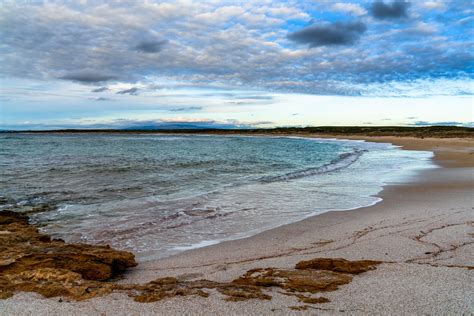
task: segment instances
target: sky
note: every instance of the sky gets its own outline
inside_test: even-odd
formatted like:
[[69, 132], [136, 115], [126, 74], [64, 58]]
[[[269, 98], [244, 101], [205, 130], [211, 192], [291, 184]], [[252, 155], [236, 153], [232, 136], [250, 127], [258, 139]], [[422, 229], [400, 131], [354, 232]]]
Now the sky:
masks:
[[113, 128], [166, 127], [268, 128], [278, 126], [363, 125], [404, 125], [408, 126], [443, 125], [473, 126], [474, 12], [472, 1], [452, 0], [436, 1], [231, 1], [19, 1], [0, 1], [0, 129]]

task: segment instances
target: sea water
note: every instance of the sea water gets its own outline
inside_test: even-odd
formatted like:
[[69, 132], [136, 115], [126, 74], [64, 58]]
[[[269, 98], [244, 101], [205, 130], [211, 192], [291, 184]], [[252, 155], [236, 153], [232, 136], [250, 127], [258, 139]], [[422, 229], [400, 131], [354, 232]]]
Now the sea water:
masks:
[[419, 170], [433, 167], [431, 152], [401, 150], [393, 145], [358, 141], [329, 140], [291, 137], [269, 137], [137, 134], [5, 134], [0, 135], [0, 209], [10, 209], [22, 212], [43, 207], [41, 212], [33, 213], [29, 216], [44, 232], [67, 241], [103, 244], [134, 252], [140, 261], [160, 258], [188, 249], [209, 245], [222, 241], [246, 237], [275, 227], [328, 211], [353, 209], [374, 204], [381, 200], [377, 196], [384, 184], [405, 181]]

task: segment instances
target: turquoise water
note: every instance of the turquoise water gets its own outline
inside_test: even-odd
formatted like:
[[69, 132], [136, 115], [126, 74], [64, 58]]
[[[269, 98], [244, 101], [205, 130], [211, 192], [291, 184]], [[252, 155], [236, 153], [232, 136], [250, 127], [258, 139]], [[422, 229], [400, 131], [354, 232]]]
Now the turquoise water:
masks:
[[5, 134], [0, 136], [0, 194], [3, 198], [0, 208], [27, 211], [39, 206], [48, 206], [48, 211], [32, 214], [32, 220], [48, 233], [71, 242], [106, 243], [118, 248], [134, 251], [140, 260], [159, 258], [187, 249], [230, 239], [240, 238], [326, 211], [349, 209], [369, 205], [380, 201], [375, 195], [381, 190], [384, 183], [404, 179], [420, 169], [432, 166], [429, 152], [402, 151], [388, 144], [278, 137], [135, 135], [63, 134]]

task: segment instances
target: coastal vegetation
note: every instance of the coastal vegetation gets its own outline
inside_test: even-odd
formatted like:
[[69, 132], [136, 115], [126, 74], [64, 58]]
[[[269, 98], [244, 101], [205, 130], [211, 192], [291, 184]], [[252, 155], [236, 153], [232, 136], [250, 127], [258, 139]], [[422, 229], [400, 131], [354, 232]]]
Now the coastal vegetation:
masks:
[[151, 129], [153, 128], [142, 129], [138, 128], [134, 129], [71, 129], [45, 130], [17, 131], [0, 131], [3, 133], [75, 133], [130, 133], [134, 134], [141, 133], [188, 134], [217, 134], [268, 135], [309, 135], [307, 134], [326, 136], [389, 136], [408, 137], [427, 138], [431, 137], [436, 138], [470, 138], [474, 137], [474, 128], [469, 127], [449, 126], [425, 126], [421, 127], [399, 126], [319, 126], [317, 127], [287, 127], [267, 128], [245, 129]]

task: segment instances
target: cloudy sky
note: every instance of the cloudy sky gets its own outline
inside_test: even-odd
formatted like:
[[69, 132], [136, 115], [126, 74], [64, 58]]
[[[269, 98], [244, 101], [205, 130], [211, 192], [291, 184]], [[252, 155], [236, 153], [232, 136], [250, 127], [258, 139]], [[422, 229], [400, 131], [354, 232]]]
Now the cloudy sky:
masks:
[[261, 127], [323, 125], [383, 125], [470, 124], [473, 120], [473, 66], [474, 12], [471, 0], [417, 1], [410, 2], [398, 1], [183, 1], [18, 1], [0, 2], [0, 129], [22, 129], [157, 126]]

